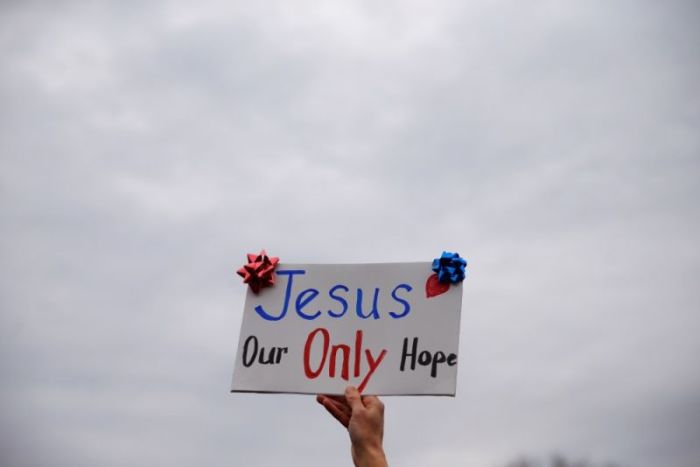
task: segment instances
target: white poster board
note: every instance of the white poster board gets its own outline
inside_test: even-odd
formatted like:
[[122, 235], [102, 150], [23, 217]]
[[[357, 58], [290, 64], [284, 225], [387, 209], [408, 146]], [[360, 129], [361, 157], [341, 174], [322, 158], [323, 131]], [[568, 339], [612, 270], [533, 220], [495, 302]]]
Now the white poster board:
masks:
[[263, 288], [257, 295], [249, 289], [247, 293], [231, 390], [235, 392], [255, 392], [329, 394], [342, 394], [347, 385], [355, 385], [364, 394], [391, 395], [455, 395], [462, 294], [462, 283], [450, 284], [446, 292], [427, 298], [426, 282], [431, 273], [431, 262], [415, 263], [345, 264], [278, 264], [274, 286]]

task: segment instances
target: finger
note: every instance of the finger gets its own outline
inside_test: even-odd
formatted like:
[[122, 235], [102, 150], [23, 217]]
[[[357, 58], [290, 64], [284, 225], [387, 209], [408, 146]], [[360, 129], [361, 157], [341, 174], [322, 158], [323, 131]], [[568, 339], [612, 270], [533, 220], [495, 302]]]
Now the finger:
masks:
[[347, 417], [349, 421], [352, 414], [352, 410], [349, 405], [344, 402], [330, 401], [328, 401], [332, 404], [339, 410], [344, 413], [346, 417]]
[[349, 423], [350, 416], [346, 409], [343, 408], [338, 402], [331, 399], [320, 395], [317, 399], [332, 416], [345, 427], [347, 428]]
[[346, 402], [344, 398], [339, 400], [334, 397], [324, 396], [324, 403], [328, 404], [332, 404], [339, 410], [345, 413], [349, 417], [351, 413], [351, 408]]
[[375, 408], [375, 407], [383, 412], [384, 408], [384, 405], [382, 401], [376, 396], [364, 396], [363, 395], [362, 400], [364, 404], [368, 409], [371, 408]]
[[335, 405], [349, 416], [352, 411], [345, 398], [345, 396], [331, 395], [323, 395], [319, 396], [332, 401]]
[[323, 396], [332, 399], [345, 405], [347, 405], [346, 399], [344, 395], [325, 395]]
[[322, 395], [318, 395], [317, 400], [320, 404], [325, 406], [330, 405], [334, 406], [335, 410], [342, 412], [347, 415], [347, 418], [349, 418], [351, 413], [351, 409], [344, 400], [335, 400], [335, 396]]
[[364, 409], [364, 406], [362, 402], [361, 397], [357, 389], [353, 386], [348, 386], [345, 391], [345, 398], [348, 404], [353, 411], [358, 410]]

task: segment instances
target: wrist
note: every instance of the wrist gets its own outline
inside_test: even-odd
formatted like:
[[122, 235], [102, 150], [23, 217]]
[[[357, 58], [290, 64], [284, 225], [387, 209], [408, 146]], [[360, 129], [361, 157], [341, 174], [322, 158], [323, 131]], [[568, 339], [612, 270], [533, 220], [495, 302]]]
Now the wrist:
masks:
[[366, 445], [361, 447], [357, 446], [353, 446], [353, 459], [356, 467], [387, 467], [388, 465], [383, 449], [381, 445]]

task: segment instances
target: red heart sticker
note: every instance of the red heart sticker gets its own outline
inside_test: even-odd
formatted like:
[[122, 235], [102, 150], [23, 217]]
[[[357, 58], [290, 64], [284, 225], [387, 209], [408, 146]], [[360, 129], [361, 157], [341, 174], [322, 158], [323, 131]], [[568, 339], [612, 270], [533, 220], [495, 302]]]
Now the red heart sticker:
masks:
[[448, 291], [450, 283], [441, 283], [438, 279], [438, 274], [433, 274], [427, 279], [425, 287], [426, 291], [426, 295], [429, 299], [434, 296], [440, 295]]

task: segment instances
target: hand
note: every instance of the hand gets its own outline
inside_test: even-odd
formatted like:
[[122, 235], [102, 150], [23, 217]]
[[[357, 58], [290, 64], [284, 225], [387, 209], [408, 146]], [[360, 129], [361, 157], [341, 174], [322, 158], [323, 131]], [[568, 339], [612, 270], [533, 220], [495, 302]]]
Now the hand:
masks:
[[355, 387], [349, 386], [345, 391], [345, 396], [317, 395], [317, 401], [348, 430], [351, 441], [351, 450], [353, 461], [356, 467], [387, 467], [387, 461], [383, 450], [384, 404], [375, 396], [361, 396]]

